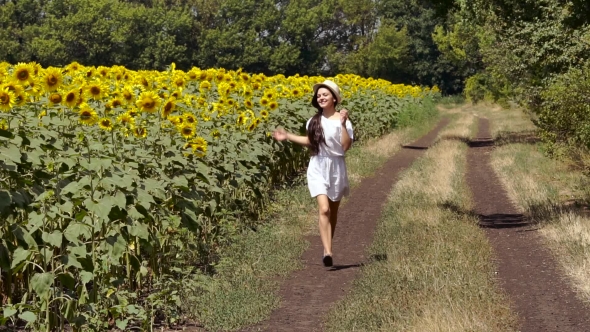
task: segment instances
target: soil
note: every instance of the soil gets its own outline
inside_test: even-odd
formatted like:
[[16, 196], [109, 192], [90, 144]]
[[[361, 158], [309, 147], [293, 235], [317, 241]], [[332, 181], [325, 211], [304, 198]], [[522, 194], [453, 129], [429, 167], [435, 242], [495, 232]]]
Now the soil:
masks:
[[490, 164], [490, 155], [494, 148], [488, 120], [480, 117], [477, 138], [470, 142], [470, 148], [468, 153], [466, 178], [473, 195], [475, 213], [480, 217], [481, 225], [485, 230], [494, 251], [498, 282], [510, 299], [512, 308], [517, 312], [519, 323], [519, 331], [527, 332], [558, 331], [562, 332], [577, 331], [590, 331], [590, 310], [577, 297], [560, 270], [550, 251], [545, 247], [536, 226], [524, 215], [520, 214], [511, 202]]
[[433, 144], [440, 130], [448, 124], [448, 119], [443, 119], [431, 132], [399, 152], [383, 165], [373, 176], [363, 180], [351, 193], [347, 202], [341, 206], [336, 230], [333, 242], [334, 258], [334, 267], [325, 268], [322, 263], [323, 247], [319, 236], [311, 236], [307, 238], [311, 245], [302, 256], [303, 268], [293, 273], [283, 282], [280, 292], [281, 306], [271, 314], [270, 319], [256, 326], [250, 327], [244, 331], [321, 331], [325, 315], [334, 303], [346, 294], [360, 267], [372, 258], [366, 256], [367, 248], [372, 242], [374, 230], [381, 215], [382, 206], [386, 201], [394, 183], [402, 171], [411, 165], [417, 158], [421, 156], [429, 145]]

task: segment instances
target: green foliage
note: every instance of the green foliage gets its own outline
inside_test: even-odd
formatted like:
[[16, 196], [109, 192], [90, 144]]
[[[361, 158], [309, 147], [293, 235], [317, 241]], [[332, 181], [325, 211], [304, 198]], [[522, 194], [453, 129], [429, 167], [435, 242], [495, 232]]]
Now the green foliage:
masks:
[[582, 147], [589, 151], [590, 147], [590, 104], [588, 98], [590, 95], [590, 61], [587, 61], [582, 68], [573, 68], [564, 74], [552, 78], [545, 89], [540, 93], [543, 101], [537, 110], [538, 118], [535, 124], [540, 128], [543, 136], [549, 143], [556, 144], [562, 144], [574, 147]]

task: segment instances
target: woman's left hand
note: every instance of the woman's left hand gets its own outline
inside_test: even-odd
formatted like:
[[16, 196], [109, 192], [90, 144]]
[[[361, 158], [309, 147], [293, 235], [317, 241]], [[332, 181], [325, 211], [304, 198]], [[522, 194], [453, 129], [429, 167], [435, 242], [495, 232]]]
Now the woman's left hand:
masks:
[[339, 113], [340, 115], [340, 120], [342, 125], [344, 126], [346, 125], [346, 121], [348, 118], [348, 110], [346, 109], [341, 109]]

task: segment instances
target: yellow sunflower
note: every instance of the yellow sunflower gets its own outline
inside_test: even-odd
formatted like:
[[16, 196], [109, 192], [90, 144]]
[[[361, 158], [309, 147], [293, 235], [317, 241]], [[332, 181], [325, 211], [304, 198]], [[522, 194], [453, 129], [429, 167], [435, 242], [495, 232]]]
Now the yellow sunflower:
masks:
[[27, 89], [26, 92], [31, 96], [36, 96], [34, 97], [40, 96], [42, 91], [42, 87], [38, 80], [33, 78], [34, 79], [29, 80], [29, 84]]
[[190, 124], [186, 123], [188, 124], [184, 124], [178, 128], [179, 132], [185, 139], [189, 139], [195, 135], [196, 131], [194, 126]]
[[13, 92], [9, 91], [7, 88], [3, 88], [5, 89], [0, 90], [0, 110], [5, 112], [9, 112], [12, 109], [16, 102], [16, 98]]
[[43, 88], [44, 86], [45, 91], [49, 92], [57, 90], [61, 86], [63, 82], [63, 76], [61, 71], [57, 68], [52, 67], [48, 67], [44, 72], [42, 82]]
[[86, 87], [86, 93], [88, 97], [93, 99], [96, 100], [100, 100], [105, 97], [108, 93], [108, 87], [104, 84], [99, 82], [95, 82], [90, 84]]
[[18, 95], [24, 92], [24, 88], [17, 82], [15, 81], [11, 81], [5, 83], [0, 86], [0, 89], [7, 89], [12, 92], [16, 95]]
[[208, 81], [202, 81], [199, 86], [199, 89], [204, 90], [209, 90], [211, 87], [211, 83]]
[[215, 139], [219, 139], [221, 135], [222, 134], [218, 131], [220, 130], [215, 129], [211, 131], [210, 135]]
[[74, 107], [78, 104], [79, 96], [79, 90], [77, 89], [73, 89], [71, 90], [65, 94], [63, 102], [66, 105], [73, 108]]
[[142, 111], [151, 113], [155, 112], [161, 103], [161, 98], [155, 93], [151, 91], [145, 91], [147, 92], [142, 92], [139, 98], [136, 102], [136, 106]]
[[268, 105], [269, 108], [274, 111], [275, 110], [278, 108], [279, 104], [275, 101], [271, 101]]
[[240, 78], [243, 82], [248, 83], [250, 80], [250, 76], [246, 73], [241, 73], [240, 76]]
[[55, 92], [51, 93], [48, 99], [49, 102], [51, 106], [54, 106], [61, 103], [63, 99], [62, 95], [58, 92]]
[[184, 113], [183, 115], [185, 122], [189, 124], [194, 126], [195, 125], [199, 122], [198, 121], [194, 114], [190, 113]]
[[161, 112], [162, 118], [166, 118], [175, 110], [176, 106], [174, 98], [169, 98], [162, 108]]
[[129, 104], [133, 103], [135, 96], [132, 88], [127, 86], [123, 88], [121, 92], [121, 96], [126, 104]]
[[109, 103], [112, 108], [120, 108], [123, 104], [123, 100], [117, 97], [110, 100]]
[[247, 128], [247, 130], [251, 132], [251, 130], [252, 132], [255, 128], [256, 130], [257, 124], [254, 120]]
[[23, 63], [19, 63], [14, 67], [13, 76], [14, 78], [22, 84], [28, 83], [33, 77], [34, 68], [29, 64]]
[[260, 116], [265, 119], [268, 118], [269, 114], [269, 112], [268, 111], [263, 109], [263, 110], [260, 111]]
[[298, 98], [302, 96], [302, 91], [298, 88], [294, 88], [291, 93], [294, 96], [292, 97]]
[[192, 152], [198, 157], [202, 157], [206, 155], [208, 142], [204, 138], [200, 137], [197, 137], [189, 141], [184, 145], [184, 149], [186, 149], [191, 148]]
[[133, 128], [133, 133], [135, 137], [139, 138], [143, 138], [147, 137], [147, 130], [145, 127], [139, 126]]
[[111, 131], [113, 128], [113, 124], [111, 120], [107, 118], [101, 118], [98, 122], [98, 127], [99, 125], [100, 129], [107, 131]]
[[120, 114], [117, 118], [117, 121], [123, 125], [124, 126], [133, 126], [135, 122], [135, 120], [133, 116], [132, 116], [128, 113], [122, 113], [124, 114]]
[[251, 100], [247, 99], [245, 100], [244, 101], [244, 105], [245, 107], [250, 109], [253, 108], [254, 104]]
[[241, 126], [245, 125], [247, 121], [249, 118], [246, 113], [242, 112], [241, 112], [237, 119], [237, 125]]
[[80, 70], [83, 67], [77, 62], [75, 61], [66, 66], [66, 70], [71, 74], [73, 74]]
[[266, 98], [264, 97], [260, 99], [260, 105], [265, 106], [269, 105], [270, 101]]
[[84, 103], [84, 104], [80, 105], [80, 109], [78, 113], [79, 115], [79, 120], [82, 124], [87, 125], [91, 125], [95, 124], [98, 120], [98, 117], [96, 111], [95, 111], [88, 105]]

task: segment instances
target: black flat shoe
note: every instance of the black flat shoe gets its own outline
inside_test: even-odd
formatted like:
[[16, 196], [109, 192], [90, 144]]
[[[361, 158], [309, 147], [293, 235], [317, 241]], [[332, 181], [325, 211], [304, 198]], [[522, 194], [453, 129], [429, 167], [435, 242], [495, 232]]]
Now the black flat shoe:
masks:
[[332, 256], [328, 255], [324, 255], [326, 256], [323, 256], [323, 263], [325, 267], [329, 267], [333, 266], [333, 263]]

